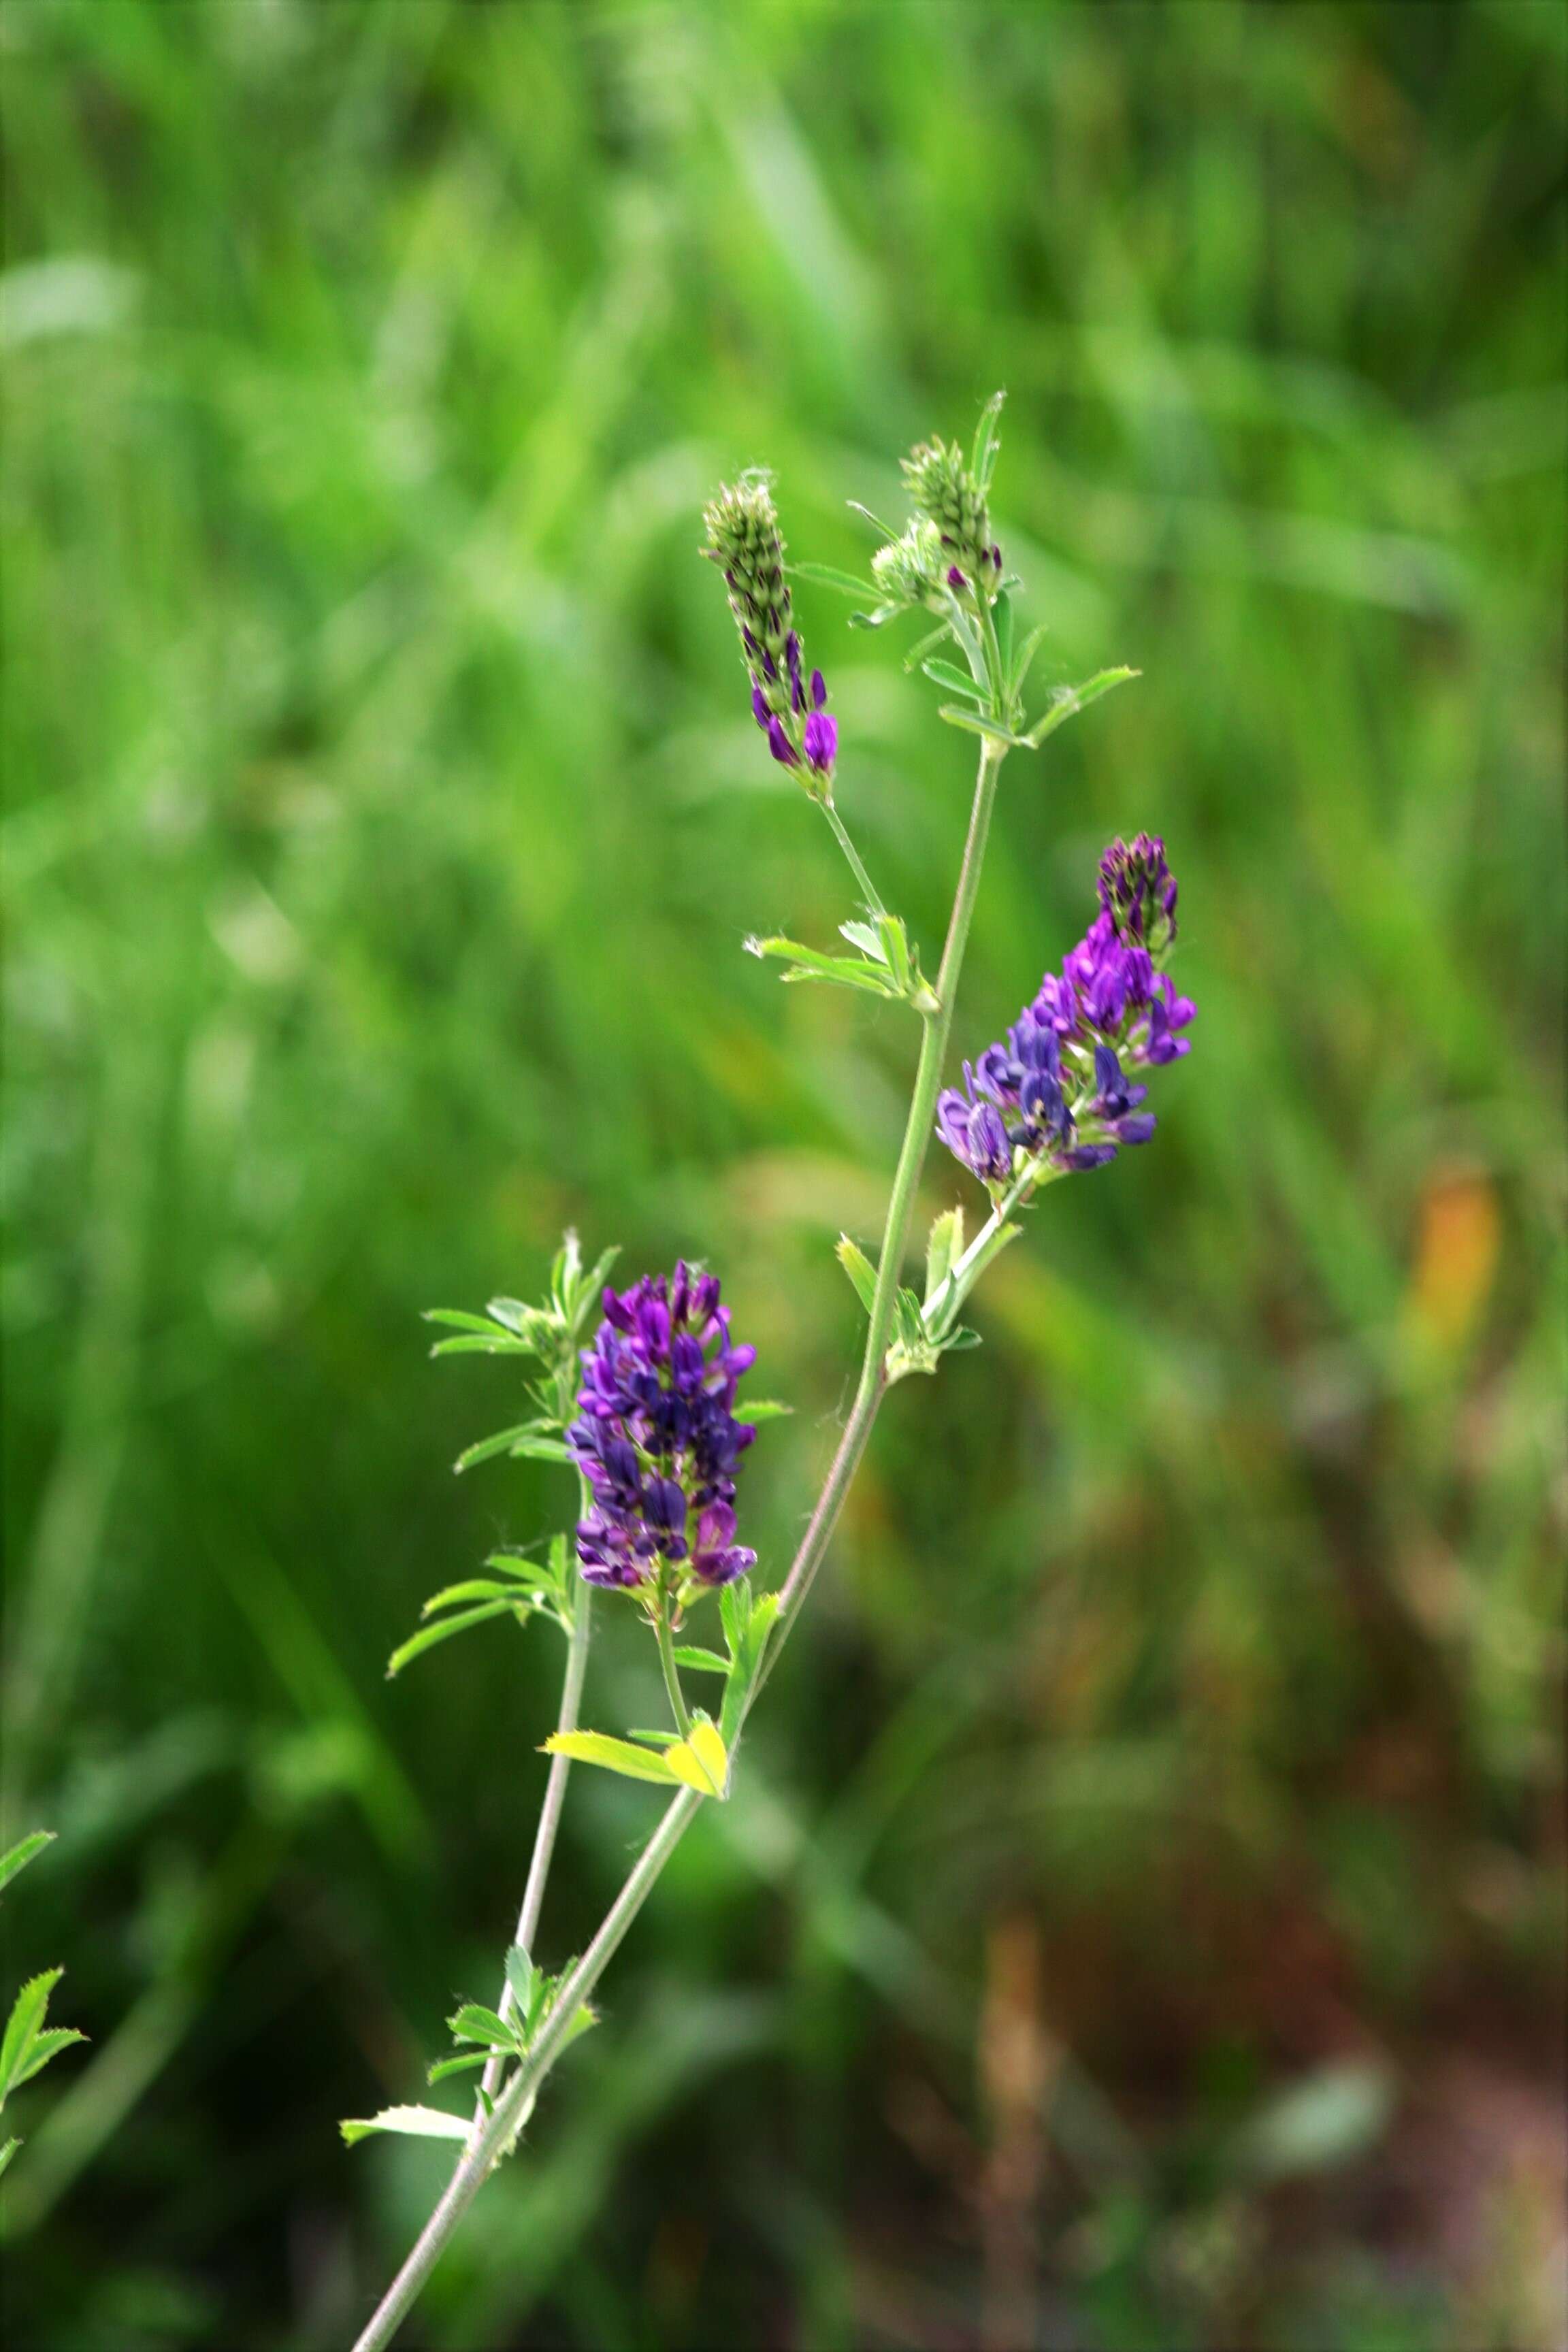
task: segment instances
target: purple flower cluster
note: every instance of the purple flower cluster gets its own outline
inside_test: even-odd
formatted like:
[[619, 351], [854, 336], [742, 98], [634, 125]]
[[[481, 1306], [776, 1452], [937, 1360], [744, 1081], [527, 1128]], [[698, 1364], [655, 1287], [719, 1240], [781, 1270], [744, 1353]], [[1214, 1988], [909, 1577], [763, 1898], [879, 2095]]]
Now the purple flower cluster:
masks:
[[[802, 682], [799, 634], [792, 628], [785, 634], [784, 647], [790, 716], [801, 721], [801, 747], [798, 752], [779, 715], [772, 709], [763, 682], [753, 669], [752, 694], [752, 714], [766, 735], [773, 756], [784, 765], [797, 766], [803, 760], [814, 778], [830, 779], [837, 747], [837, 720], [826, 710], [826, 685], [820, 668], [812, 671], [808, 695]], [[756, 641], [742, 625], [742, 639], [751, 661]], [[763, 651], [760, 658], [764, 665], [772, 658]]]
[[1005, 1186], [1013, 1176], [1015, 1150], [1058, 1171], [1099, 1167], [1114, 1159], [1120, 1147], [1144, 1143], [1155, 1129], [1155, 1116], [1140, 1109], [1148, 1089], [1129, 1078], [1129, 1071], [1171, 1063], [1190, 1050], [1183, 1032], [1196, 1010], [1156, 967], [1175, 941], [1176, 887], [1160, 840], [1142, 834], [1133, 844], [1113, 843], [1100, 863], [1100, 911], [1058, 975], [1049, 972], [1005, 1036], [964, 1068], [964, 1087], [946, 1089], [939, 1099], [936, 1129], [950, 1150], [987, 1185]]
[[691, 1271], [682, 1262], [672, 1276], [646, 1276], [624, 1294], [605, 1290], [605, 1315], [592, 1349], [583, 1350], [584, 1380], [577, 1400], [580, 1419], [567, 1431], [567, 1443], [594, 1495], [592, 1507], [577, 1528], [577, 1554], [584, 1580], [599, 1585], [635, 1589], [655, 1580], [664, 1561], [709, 1586], [726, 1585], [754, 1564], [755, 1552], [733, 1542], [735, 1465], [756, 1432], [733, 1414], [738, 1381], [754, 1361], [754, 1348], [731, 1343], [729, 1311], [721, 1306], [719, 1278]]

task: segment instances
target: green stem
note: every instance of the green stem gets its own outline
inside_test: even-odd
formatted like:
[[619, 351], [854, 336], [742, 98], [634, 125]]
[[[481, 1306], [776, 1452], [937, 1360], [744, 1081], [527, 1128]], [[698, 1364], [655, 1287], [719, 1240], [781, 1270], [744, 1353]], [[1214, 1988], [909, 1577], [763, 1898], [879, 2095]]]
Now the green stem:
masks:
[[[899, 1275], [931, 1129], [956, 992], [979, 884], [1004, 746], [986, 738], [983, 744], [963, 856], [935, 988], [936, 1008], [926, 1019], [910, 1108], [892, 1187], [857, 1394], [821, 1492], [784, 1584], [775, 1633], [750, 1696], [753, 1701], [797, 1617], [830, 1539], [887, 1385], [885, 1361], [896, 1305]], [[671, 1801], [586, 1950], [559, 1988], [547, 2019], [498, 2097], [487, 2124], [474, 2135], [411, 2252], [354, 2347], [354, 2352], [384, 2352], [487, 2177], [520, 2127], [580, 2005], [588, 1999], [703, 1799], [684, 1788]]]
[[776, 1632], [752, 1695], [759, 1691], [808, 1592], [865, 1446], [886, 1386], [885, 1365], [913, 1203], [931, 1133], [955, 999], [984, 860], [998, 773], [1006, 747], [984, 739], [966, 842], [942, 956], [935, 983], [936, 1010], [927, 1016], [910, 1106], [889, 1205], [859, 1381], [837, 1450], [783, 1591]]
[[685, 1706], [675, 1659], [666, 1596], [661, 1593], [656, 1624], [658, 1652], [667, 1691], [680, 1736], [686, 1738], [690, 1731], [690, 1720]]
[[868, 910], [878, 916], [885, 915], [886, 909], [832, 801], [827, 799], [820, 804], [862, 890]]
[[[558, 1754], [552, 1757], [514, 1940], [531, 1955], [537, 1932], [571, 1766], [570, 1758]], [[556, 1730], [563, 1733], [576, 1729], [591, 1632], [592, 1589], [582, 1577], [577, 1578]], [[485, 2097], [493, 2097], [507, 2061], [496, 2053], [488, 2060], [480, 2080]], [[504, 2020], [515, 2006], [510, 1980], [504, 1981], [497, 2011]], [[476, 2105], [475, 2129], [480, 2128], [486, 2110], [481, 2103]], [[580, 1479], [580, 1498], [583, 1510], [587, 1508], [586, 1490]]]

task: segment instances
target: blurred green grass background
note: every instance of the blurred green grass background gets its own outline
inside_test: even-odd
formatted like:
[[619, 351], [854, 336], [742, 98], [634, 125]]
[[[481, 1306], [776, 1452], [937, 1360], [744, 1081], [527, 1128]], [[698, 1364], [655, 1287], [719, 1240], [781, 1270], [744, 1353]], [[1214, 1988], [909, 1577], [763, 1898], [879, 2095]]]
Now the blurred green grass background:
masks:
[[[748, 1532], [776, 1575], [834, 1434], [858, 1314], [830, 1244], [875, 1234], [912, 1063], [893, 1010], [780, 987], [744, 932], [825, 939], [851, 910], [826, 833], [751, 726], [729, 619], [695, 556], [703, 499], [739, 465], [775, 467], [797, 555], [863, 561], [845, 499], [897, 504], [896, 457], [1008, 388], [996, 515], [1061, 680], [1116, 660], [1145, 675], [1029, 759], [1010, 761], [959, 1013], [967, 1050], [990, 1038], [1083, 926], [1101, 841], [1147, 825], [1182, 878], [1182, 985], [1199, 1000], [1194, 1053], [1163, 1080], [1153, 1147], [1053, 1193], [978, 1300], [983, 1349], [895, 1393], [738, 1795], [703, 1819], [650, 1903], [521, 2158], [486, 2194], [407, 2340], [429, 2346], [1534, 2347], [1562, 2342], [1561, 1333], [1564, 16], [1552, 0], [1448, 5], [456, 5], [456, 0], [5, 0], [5, 1719], [12, 1830], [49, 1822], [60, 1842], [6, 1900], [6, 1978], [63, 1959], [56, 2007], [93, 2036], [31, 2091], [7, 2189], [6, 2339], [18, 2347], [329, 2346], [344, 2342], [428, 2204], [445, 2158], [416, 2145], [347, 2151], [335, 2124], [417, 2090], [455, 1993], [491, 1998], [542, 1780], [557, 1665], [543, 1633], [455, 1642], [391, 1686], [382, 1668], [432, 1589], [569, 1508], [558, 1472], [492, 1464], [454, 1484], [463, 1443], [515, 1416], [505, 1365], [429, 1365], [418, 1310], [531, 1293], [563, 1226], [635, 1270], [704, 1252], [796, 1409], [760, 1438], [743, 1489]], [[891, 901], [934, 947], [962, 836], [966, 742], [835, 597], [802, 590], [809, 649], [832, 679], [843, 745], [840, 801]], [[647, 1792], [575, 1776], [543, 1958], [578, 1949], [650, 1814]], [[605, 1611], [588, 1710], [621, 1721], [650, 1689], [636, 1629]]]

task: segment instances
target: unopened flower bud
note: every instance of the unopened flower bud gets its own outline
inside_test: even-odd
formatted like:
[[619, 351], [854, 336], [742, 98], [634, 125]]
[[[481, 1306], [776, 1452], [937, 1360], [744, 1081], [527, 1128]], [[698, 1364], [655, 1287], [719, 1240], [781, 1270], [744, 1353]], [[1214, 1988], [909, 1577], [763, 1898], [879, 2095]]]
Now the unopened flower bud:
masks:
[[916, 516], [900, 538], [878, 550], [871, 559], [872, 576], [882, 596], [899, 604], [940, 604], [945, 554], [938, 528], [926, 515]]
[[827, 692], [820, 670], [813, 671], [809, 698], [805, 681], [801, 639], [794, 625], [784, 563], [784, 549], [767, 472], [754, 468], [721, 491], [704, 511], [708, 540], [700, 552], [721, 566], [751, 682], [752, 714], [776, 761], [800, 771], [807, 791], [817, 799], [831, 799], [832, 769], [837, 750], [837, 724], [824, 710]]
[[936, 528], [948, 584], [989, 599], [995, 592], [1001, 577], [1001, 554], [994, 541], [986, 498], [958, 446], [937, 440], [918, 446], [901, 464], [910, 494], [920, 513]]
[[1175, 941], [1177, 886], [1168, 866], [1163, 838], [1141, 833], [1131, 845], [1119, 839], [1108, 847], [1100, 862], [1099, 887], [1100, 900], [1122, 946], [1144, 950], [1157, 962]]

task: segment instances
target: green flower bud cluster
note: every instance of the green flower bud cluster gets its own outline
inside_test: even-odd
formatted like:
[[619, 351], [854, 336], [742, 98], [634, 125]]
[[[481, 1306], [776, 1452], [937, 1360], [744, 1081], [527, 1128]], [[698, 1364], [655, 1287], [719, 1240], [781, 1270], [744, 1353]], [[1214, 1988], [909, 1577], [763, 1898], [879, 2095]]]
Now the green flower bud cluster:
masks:
[[700, 551], [723, 569], [731, 609], [741, 633], [747, 667], [769, 709], [788, 724], [792, 716], [788, 654], [793, 627], [790, 593], [784, 574], [784, 546], [767, 471], [752, 468], [721, 489], [703, 511], [708, 541]]
[[936, 440], [917, 446], [901, 464], [906, 483], [914, 505], [935, 527], [944, 561], [943, 572], [950, 586], [966, 588], [987, 597], [994, 593], [1001, 577], [1001, 553], [994, 540], [985, 492], [957, 445]]
[[722, 567], [752, 686], [752, 711], [775, 761], [795, 772], [810, 796], [830, 805], [833, 771], [837, 747], [837, 722], [826, 709], [827, 688], [819, 668], [805, 679], [800, 633], [793, 626], [790, 593], [785, 579], [783, 540], [766, 472], [752, 469], [721, 490], [704, 510], [709, 541], [701, 551]]
[[937, 525], [927, 515], [915, 516], [900, 537], [878, 550], [871, 559], [871, 573], [882, 597], [899, 604], [925, 604], [941, 610], [944, 575], [949, 562]]

